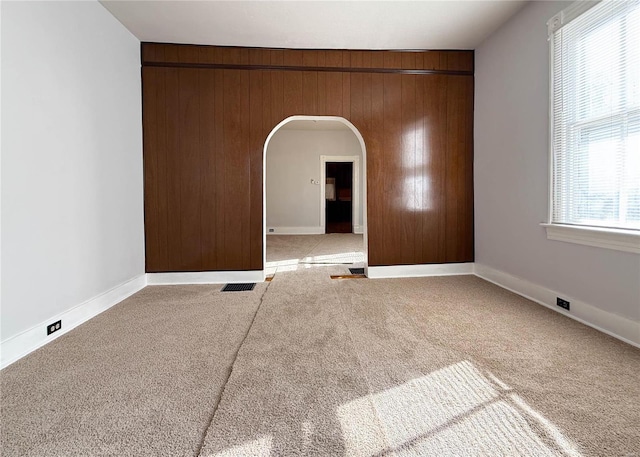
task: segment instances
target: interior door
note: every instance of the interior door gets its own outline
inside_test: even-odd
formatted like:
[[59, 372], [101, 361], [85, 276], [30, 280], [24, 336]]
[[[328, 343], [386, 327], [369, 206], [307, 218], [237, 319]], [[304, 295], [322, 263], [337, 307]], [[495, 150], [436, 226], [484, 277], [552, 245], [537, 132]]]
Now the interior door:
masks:
[[326, 162], [326, 169], [325, 198], [326, 201], [325, 210], [325, 233], [353, 233], [353, 204], [352, 200], [353, 192], [353, 162]]

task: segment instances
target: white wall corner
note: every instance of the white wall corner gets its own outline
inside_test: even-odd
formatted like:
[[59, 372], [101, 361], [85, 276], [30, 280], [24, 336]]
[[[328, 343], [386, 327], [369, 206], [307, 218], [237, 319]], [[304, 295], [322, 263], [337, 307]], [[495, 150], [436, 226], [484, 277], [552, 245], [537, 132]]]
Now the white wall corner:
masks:
[[[634, 346], [640, 348], [640, 323], [606, 311], [582, 301], [514, 276], [502, 271], [481, 264], [475, 263], [475, 275], [488, 281], [577, 321], [609, 335]], [[561, 297], [571, 302], [571, 311], [566, 311], [556, 305], [556, 297]]]
[[372, 279], [393, 278], [425, 277], [432, 276], [467, 275], [474, 274], [473, 262], [467, 263], [430, 264], [401, 265], [385, 266], [369, 266], [366, 272], [368, 277]]
[[192, 272], [153, 273], [147, 273], [147, 285], [175, 285], [198, 284], [215, 284], [238, 283], [263, 282], [265, 278], [265, 270], [247, 270], [245, 271], [214, 271]]
[[[53, 316], [46, 321], [32, 327], [0, 343], [0, 369], [5, 367], [72, 330], [85, 322], [110, 308], [147, 286], [146, 274], [142, 274], [78, 305], [60, 314]], [[47, 337], [46, 330], [47, 324], [58, 321], [62, 320], [62, 329]]]

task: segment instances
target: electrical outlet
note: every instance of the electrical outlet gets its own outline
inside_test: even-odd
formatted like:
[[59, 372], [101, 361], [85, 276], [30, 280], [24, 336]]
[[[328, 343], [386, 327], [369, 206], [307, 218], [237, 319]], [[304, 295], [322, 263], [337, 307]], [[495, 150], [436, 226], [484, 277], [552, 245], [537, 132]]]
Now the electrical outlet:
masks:
[[557, 306], [558, 306], [568, 311], [570, 310], [570, 302], [559, 297], [557, 297]]
[[61, 320], [59, 320], [47, 326], [47, 335], [50, 335], [55, 332], [61, 329]]
[[270, 228], [269, 227], [268, 232], [272, 233], [276, 231], [274, 230], [276, 229]]

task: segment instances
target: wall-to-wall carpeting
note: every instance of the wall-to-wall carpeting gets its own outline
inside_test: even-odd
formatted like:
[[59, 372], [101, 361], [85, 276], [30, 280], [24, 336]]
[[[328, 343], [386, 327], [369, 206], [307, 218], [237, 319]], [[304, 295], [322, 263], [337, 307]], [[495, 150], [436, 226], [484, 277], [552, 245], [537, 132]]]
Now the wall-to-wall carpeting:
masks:
[[[205, 456], [284, 455], [485, 455], [584, 456], [640, 454], [640, 350], [628, 345], [473, 276], [375, 280], [330, 280], [329, 273], [346, 273], [345, 265], [323, 266], [301, 264], [278, 271], [270, 284], [258, 284], [253, 292], [220, 294], [218, 286], [152, 286], [0, 372], [2, 383], [2, 455], [201, 455]], [[320, 244], [298, 243], [292, 255], [327, 252]], [[273, 239], [272, 251], [287, 259], [283, 239]]]

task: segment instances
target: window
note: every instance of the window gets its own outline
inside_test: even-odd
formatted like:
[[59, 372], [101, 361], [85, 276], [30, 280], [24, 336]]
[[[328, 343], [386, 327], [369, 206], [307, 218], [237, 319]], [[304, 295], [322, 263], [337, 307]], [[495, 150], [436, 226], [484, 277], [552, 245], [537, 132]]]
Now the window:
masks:
[[549, 21], [552, 73], [552, 125], [551, 140], [552, 156], [551, 225], [563, 225], [596, 228], [599, 233], [610, 229], [627, 232], [634, 237], [632, 244], [637, 248], [640, 244], [636, 235], [640, 236], [640, 0], [603, 1], [594, 5], [590, 2], [578, 2]]

